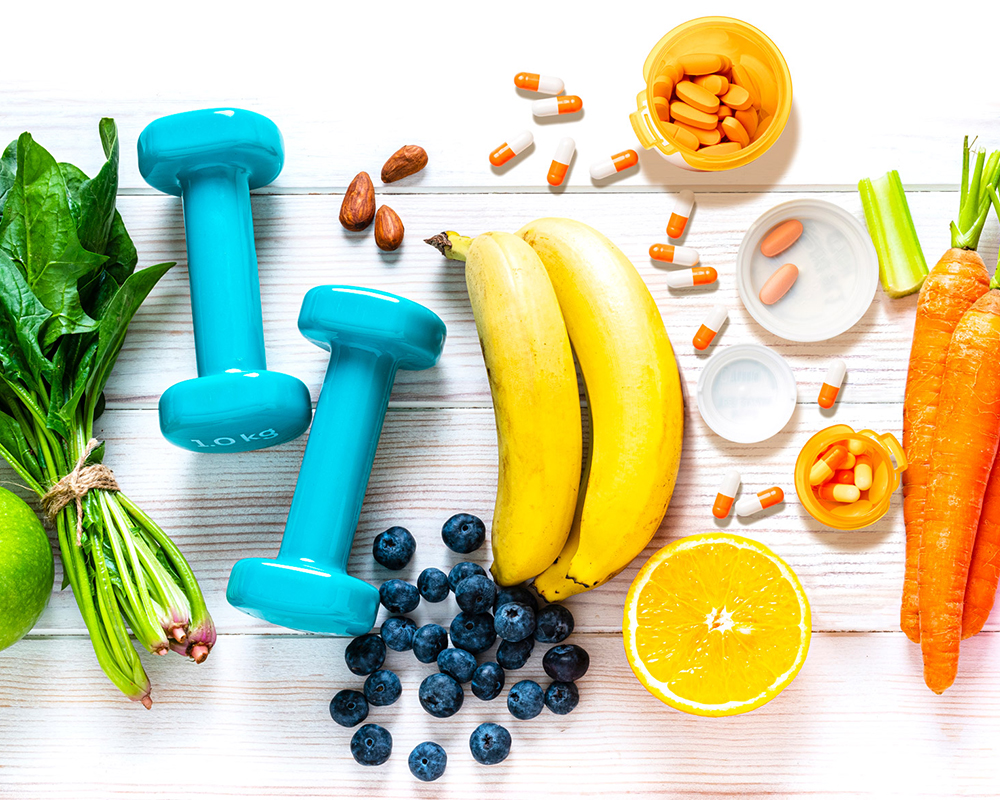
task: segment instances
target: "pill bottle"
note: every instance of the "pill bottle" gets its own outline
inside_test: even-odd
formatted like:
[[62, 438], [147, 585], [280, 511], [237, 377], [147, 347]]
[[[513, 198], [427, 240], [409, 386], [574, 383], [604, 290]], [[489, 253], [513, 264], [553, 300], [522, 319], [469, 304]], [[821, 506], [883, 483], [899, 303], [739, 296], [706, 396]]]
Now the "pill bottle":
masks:
[[[900, 475], [909, 464], [898, 440], [891, 433], [879, 434], [871, 430], [856, 431], [845, 423], [822, 429], [809, 439], [800, 452], [795, 465], [794, 478], [797, 495], [803, 506], [814, 519], [829, 527], [841, 530], [853, 530], [867, 527], [882, 518], [889, 509], [892, 496], [900, 481]], [[845, 442], [851, 439], [860, 439], [865, 445], [864, 455], [870, 458], [873, 472], [873, 483], [870, 490], [862, 492], [862, 499], [852, 503], [842, 503], [820, 499], [817, 494], [820, 487], [810, 485], [809, 476], [814, 464], [825, 451], [835, 444]]]
[[[723, 171], [748, 164], [768, 150], [780, 136], [789, 118], [792, 102], [792, 82], [784, 57], [772, 41], [754, 26], [733, 18], [716, 16], [691, 20], [671, 30], [653, 48], [643, 65], [643, 75], [646, 85], [637, 96], [637, 110], [630, 115], [632, 126], [642, 146], [656, 151], [673, 164], [693, 171]], [[727, 155], [702, 155], [678, 145], [652, 110], [654, 106], [654, 83], [658, 75], [671, 68], [682, 56], [696, 53], [712, 53], [725, 56], [747, 70], [759, 90], [762, 114], [766, 114], [765, 128], [748, 147]]]

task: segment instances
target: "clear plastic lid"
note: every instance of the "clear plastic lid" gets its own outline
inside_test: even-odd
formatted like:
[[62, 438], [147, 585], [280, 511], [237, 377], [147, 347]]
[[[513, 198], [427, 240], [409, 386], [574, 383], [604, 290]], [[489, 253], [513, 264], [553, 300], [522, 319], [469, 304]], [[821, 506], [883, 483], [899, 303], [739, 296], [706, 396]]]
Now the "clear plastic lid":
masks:
[[[785, 339], [798, 342], [815, 342], [832, 338], [850, 329], [864, 316], [871, 304], [878, 284], [878, 265], [877, 256], [867, 231], [857, 219], [839, 206], [822, 200], [802, 199], [781, 203], [763, 214], [747, 231], [739, 248], [736, 266], [738, 291], [744, 306], [757, 322], [770, 332]], [[771, 258], [760, 252], [761, 241], [777, 225], [791, 219], [798, 219], [803, 225], [802, 235], [788, 249]], [[760, 290], [771, 275], [786, 262], [798, 266], [798, 278], [786, 294], [773, 305], [765, 305], [759, 298]]]
[[762, 345], [739, 345], [725, 348], [714, 355], [705, 366], [698, 381], [697, 394], [698, 409], [705, 423], [717, 434], [728, 440], [739, 443], [753, 443], [766, 440], [781, 431], [791, 418], [797, 401], [796, 383], [791, 369], [782, 357]]

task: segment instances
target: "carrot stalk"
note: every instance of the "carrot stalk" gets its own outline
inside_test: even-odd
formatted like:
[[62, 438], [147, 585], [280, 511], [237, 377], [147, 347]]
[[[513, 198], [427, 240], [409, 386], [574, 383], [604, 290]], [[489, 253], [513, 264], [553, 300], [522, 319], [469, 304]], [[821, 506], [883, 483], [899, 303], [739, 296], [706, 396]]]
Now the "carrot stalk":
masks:
[[956, 677], [968, 575], [985, 492], [1000, 439], [1000, 290], [992, 290], [980, 297], [958, 322], [949, 344], [941, 387], [930, 466], [931, 474], [924, 504], [922, 538], [918, 568], [918, 598], [921, 648], [923, 654], [925, 683], [938, 695], [950, 686]]

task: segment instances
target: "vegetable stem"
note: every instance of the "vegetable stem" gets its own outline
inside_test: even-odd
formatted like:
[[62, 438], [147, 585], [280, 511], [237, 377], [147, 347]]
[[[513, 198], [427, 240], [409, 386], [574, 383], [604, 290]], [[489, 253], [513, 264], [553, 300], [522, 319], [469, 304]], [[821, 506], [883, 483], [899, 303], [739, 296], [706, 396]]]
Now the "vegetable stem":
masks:
[[902, 297], [919, 290], [929, 270], [913, 223], [904, 189], [897, 171], [893, 170], [876, 179], [862, 179], [859, 183], [859, 190], [870, 236], [878, 256], [880, 277], [884, 291], [891, 297]]

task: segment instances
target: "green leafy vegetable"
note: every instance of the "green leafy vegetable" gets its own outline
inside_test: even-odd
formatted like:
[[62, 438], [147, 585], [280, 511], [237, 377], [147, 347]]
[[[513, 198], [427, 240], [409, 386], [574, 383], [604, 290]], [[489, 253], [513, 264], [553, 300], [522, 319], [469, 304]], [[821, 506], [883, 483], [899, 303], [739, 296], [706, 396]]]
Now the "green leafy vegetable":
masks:
[[[93, 179], [71, 164], [59, 163], [26, 132], [0, 156], [0, 452], [24, 483], [48, 502], [50, 490], [79, 465], [101, 464], [105, 448], [92, 442], [94, 421], [104, 408], [103, 391], [136, 311], [172, 262], [136, 270], [138, 255], [115, 206], [118, 186], [119, 144], [115, 122], [103, 118], [98, 129], [107, 161]], [[75, 497], [54, 516], [67, 585], [71, 585], [102, 669], [125, 694], [150, 706], [150, 684], [129, 638], [128, 627], [148, 651], [162, 655], [173, 649], [201, 662], [215, 643], [215, 629], [190, 566], [162, 529], [120, 491], [94, 487], [80, 498], [83, 524], [79, 526]]]

